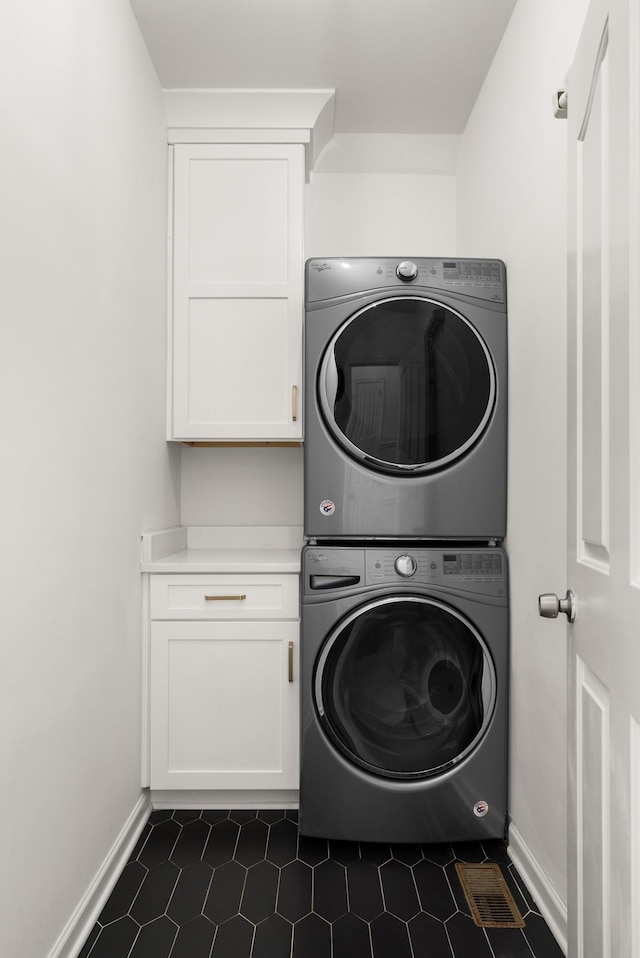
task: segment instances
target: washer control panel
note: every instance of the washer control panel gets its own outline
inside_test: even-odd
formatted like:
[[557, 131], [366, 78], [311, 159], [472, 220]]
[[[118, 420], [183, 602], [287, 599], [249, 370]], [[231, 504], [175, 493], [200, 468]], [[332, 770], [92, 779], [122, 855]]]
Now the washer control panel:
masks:
[[502, 575], [503, 569], [503, 558], [501, 553], [491, 552], [463, 552], [459, 553], [443, 553], [443, 572], [445, 576], [491, 576]]
[[500, 594], [499, 587], [505, 585], [505, 554], [499, 550], [464, 549], [464, 551], [432, 550], [420, 549], [394, 552], [372, 548], [365, 550], [365, 576], [367, 585], [386, 584], [403, 580], [418, 584], [439, 584], [454, 588], [474, 586], [479, 591], [492, 593], [495, 585], [499, 586], [495, 594]]
[[337, 546], [307, 547], [303, 554], [303, 572], [306, 593], [395, 585], [422, 588], [432, 585], [459, 591], [499, 596], [507, 595], [507, 568], [506, 555], [501, 548], [471, 547], [429, 549], [409, 546], [389, 548]]

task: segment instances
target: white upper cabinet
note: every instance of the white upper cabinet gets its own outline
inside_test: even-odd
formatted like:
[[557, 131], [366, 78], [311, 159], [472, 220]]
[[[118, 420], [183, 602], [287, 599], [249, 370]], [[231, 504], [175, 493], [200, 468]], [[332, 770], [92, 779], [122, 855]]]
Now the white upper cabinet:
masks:
[[305, 156], [302, 144], [188, 144], [173, 146], [172, 263], [172, 298], [170, 350], [170, 439], [185, 441], [294, 441], [302, 439], [301, 368], [304, 269], [303, 234]]

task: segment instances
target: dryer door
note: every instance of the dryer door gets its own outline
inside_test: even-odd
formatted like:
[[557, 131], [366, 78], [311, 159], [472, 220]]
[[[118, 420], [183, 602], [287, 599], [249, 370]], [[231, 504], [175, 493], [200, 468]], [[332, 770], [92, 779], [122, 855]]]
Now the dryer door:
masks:
[[483, 638], [470, 622], [449, 606], [420, 597], [407, 596], [384, 598], [359, 608], [337, 627], [325, 642], [317, 663], [314, 683], [315, 701], [324, 728], [333, 742], [352, 762], [376, 774], [396, 779], [418, 779], [440, 774], [464, 759], [480, 742], [491, 720], [496, 700], [496, 677], [492, 659]]
[[481, 336], [463, 315], [440, 303], [419, 297], [398, 297], [374, 303], [357, 312], [342, 325], [329, 344], [322, 361], [318, 386], [320, 405], [329, 430], [346, 451], [358, 459], [382, 471], [422, 473], [439, 469], [465, 454], [481, 436], [492, 414], [496, 393], [496, 378], [492, 358]]

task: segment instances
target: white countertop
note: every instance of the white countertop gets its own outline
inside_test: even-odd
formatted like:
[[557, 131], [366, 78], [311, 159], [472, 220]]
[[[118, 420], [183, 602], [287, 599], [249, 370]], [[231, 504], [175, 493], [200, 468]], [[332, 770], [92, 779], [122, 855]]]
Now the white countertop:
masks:
[[141, 571], [155, 574], [170, 573], [298, 573], [300, 569], [301, 549], [303, 544], [302, 531], [297, 527], [188, 527], [176, 527], [172, 529], [142, 534], [141, 543]]
[[155, 562], [142, 564], [142, 571], [154, 573], [249, 573], [287, 572], [296, 573], [300, 572], [300, 550], [268, 549], [188, 549], [175, 553]]

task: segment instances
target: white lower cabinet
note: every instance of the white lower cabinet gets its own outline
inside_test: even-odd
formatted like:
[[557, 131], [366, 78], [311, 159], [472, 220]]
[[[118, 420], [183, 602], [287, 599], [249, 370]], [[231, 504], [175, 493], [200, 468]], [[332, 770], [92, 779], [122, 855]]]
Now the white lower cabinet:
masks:
[[[297, 576], [263, 576], [244, 576], [181, 576], [152, 576], [149, 678], [150, 785], [152, 789], [297, 789], [299, 775], [298, 742], [299, 709]], [[184, 620], [175, 619], [177, 609], [166, 602], [172, 593], [180, 596], [179, 603], [190, 610]], [[199, 612], [194, 608], [201, 592], [203, 607]], [[279, 594], [284, 601], [272, 600]]]

